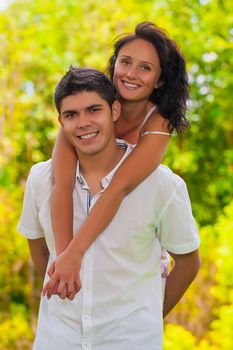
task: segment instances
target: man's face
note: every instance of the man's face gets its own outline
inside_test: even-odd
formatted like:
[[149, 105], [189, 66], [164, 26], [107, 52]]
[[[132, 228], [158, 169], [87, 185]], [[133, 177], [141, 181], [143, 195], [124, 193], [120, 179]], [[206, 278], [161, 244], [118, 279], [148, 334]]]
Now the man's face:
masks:
[[91, 156], [99, 153], [106, 148], [108, 144], [115, 141], [113, 121], [117, 119], [118, 116], [115, 112], [115, 101], [113, 107], [113, 114], [107, 102], [96, 92], [82, 91], [64, 98], [61, 105], [59, 120], [63, 127], [64, 132], [68, 140], [76, 149], [78, 156], [87, 155]]

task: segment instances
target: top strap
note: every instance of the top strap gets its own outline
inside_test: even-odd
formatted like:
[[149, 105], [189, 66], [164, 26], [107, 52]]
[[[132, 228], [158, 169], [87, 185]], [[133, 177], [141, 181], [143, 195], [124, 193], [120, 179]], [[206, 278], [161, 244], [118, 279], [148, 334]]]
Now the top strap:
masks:
[[[153, 134], [169, 136], [173, 136], [173, 134], [165, 132], [159, 131], [146, 131], [141, 134], [141, 136], [143, 136], [149, 134]], [[146, 115], [144, 120], [141, 126], [141, 130], [145, 124], [154, 111], [157, 109], [157, 105], [154, 105], [148, 112]]]
[[157, 108], [157, 106], [155, 105], [153, 106], [152, 107], [148, 112], [146, 115], [144, 120], [141, 126], [141, 130], [151, 115]]

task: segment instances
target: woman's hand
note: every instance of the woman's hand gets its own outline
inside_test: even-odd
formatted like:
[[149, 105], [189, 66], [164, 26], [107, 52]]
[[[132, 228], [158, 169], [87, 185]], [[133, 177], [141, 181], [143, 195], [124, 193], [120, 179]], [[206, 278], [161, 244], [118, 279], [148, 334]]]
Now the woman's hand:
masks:
[[73, 254], [67, 248], [63, 253], [60, 254], [57, 258], [51, 265], [47, 273], [50, 277], [50, 279], [43, 288], [41, 295], [43, 296], [47, 296], [48, 299], [50, 299], [52, 295], [58, 295], [62, 299], [68, 298], [68, 299], [72, 300], [76, 294], [81, 288], [80, 271], [82, 259], [82, 255], [77, 253]]

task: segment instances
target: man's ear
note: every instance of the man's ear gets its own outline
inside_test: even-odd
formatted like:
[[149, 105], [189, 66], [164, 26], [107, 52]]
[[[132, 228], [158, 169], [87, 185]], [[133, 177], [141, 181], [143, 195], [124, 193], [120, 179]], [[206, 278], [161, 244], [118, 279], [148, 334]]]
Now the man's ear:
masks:
[[121, 110], [121, 105], [119, 101], [117, 100], [115, 100], [112, 106], [112, 114], [114, 123], [120, 116]]
[[60, 115], [58, 115], [58, 120], [61, 125], [62, 127], [63, 125], [62, 120]]

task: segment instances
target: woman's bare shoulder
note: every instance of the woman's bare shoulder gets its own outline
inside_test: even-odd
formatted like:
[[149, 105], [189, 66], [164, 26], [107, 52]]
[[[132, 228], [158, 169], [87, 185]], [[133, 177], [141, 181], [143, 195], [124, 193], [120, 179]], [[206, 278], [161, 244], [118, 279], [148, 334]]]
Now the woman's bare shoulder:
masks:
[[164, 118], [160, 113], [158, 109], [155, 109], [148, 119], [143, 127], [142, 132], [143, 133], [149, 131], [159, 131], [169, 133], [169, 124], [168, 119]]

